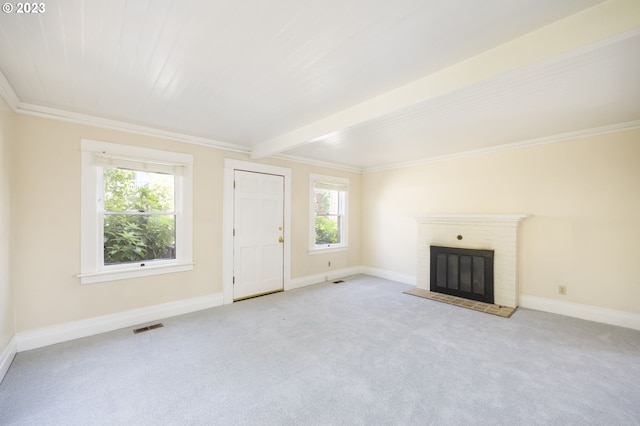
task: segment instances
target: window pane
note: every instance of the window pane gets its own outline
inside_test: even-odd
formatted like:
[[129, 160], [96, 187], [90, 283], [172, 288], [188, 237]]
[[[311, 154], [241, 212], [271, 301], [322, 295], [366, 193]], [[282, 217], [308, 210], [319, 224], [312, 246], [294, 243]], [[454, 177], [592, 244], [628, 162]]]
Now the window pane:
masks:
[[134, 215], [120, 214], [116, 215], [104, 214], [104, 264], [109, 265], [144, 261], [176, 258], [175, 247], [175, 215]]
[[335, 244], [340, 243], [340, 216], [328, 215], [318, 215], [316, 218], [315, 231], [316, 229], [316, 244], [320, 245], [323, 244]]
[[315, 213], [318, 215], [328, 215], [326, 214], [336, 215], [344, 213], [345, 195], [344, 191], [329, 190], [323, 189], [315, 189]]
[[325, 215], [330, 213], [331, 205], [331, 191], [325, 190], [319, 190], [315, 189], [315, 211], [316, 215]]
[[346, 228], [347, 221], [346, 214], [347, 207], [346, 206], [348, 186], [348, 181], [345, 179], [316, 175], [312, 175], [312, 183], [311, 187], [312, 195], [311, 201], [312, 201], [311, 209], [312, 213], [311, 221], [313, 228], [310, 229], [310, 250], [346, 245], [347, 241]]
[[174, 193], [175, 177], [171, 175], [149, 172], [112, 168], [104, 168], [104, 207], [105, 211], [121, 212], [125, 211], [148, 212], [170, 212], [174, 210]]

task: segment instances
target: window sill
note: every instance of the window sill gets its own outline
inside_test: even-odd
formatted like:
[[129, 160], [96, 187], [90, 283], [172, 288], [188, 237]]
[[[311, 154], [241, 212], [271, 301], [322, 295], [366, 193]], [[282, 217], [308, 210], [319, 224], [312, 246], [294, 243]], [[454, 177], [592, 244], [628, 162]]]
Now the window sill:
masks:
[[311, 255], [339, 252], [343, 251], [347, 251], [349, 248], [349, 246], [339, 246], [337, 247], [315, 247], [311, 249], [309, 249], [308, 254]]
[[176, 263], [161, 265], [150, 265], [142, 267], [138, 266], [133, 268], [126, 268], [114, 270], [95, 272], [76, 275], [80, 278], [81, 284], [88, 284], [134, 278], [155, 275], [179, 272], [194, 270], [193, 269], [194, 262], [187, 262], [183, 263]]

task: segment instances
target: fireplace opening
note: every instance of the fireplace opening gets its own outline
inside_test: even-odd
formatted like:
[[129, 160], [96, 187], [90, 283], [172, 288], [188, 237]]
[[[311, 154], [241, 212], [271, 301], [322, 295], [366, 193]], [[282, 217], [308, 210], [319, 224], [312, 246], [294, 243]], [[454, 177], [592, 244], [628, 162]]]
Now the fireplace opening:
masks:
[[494, 251], [436, 246], [430, 246], [431, 251], [430, 266], [430, 291], [493, 304], [494, 300], [494, 278], [493, 267]]

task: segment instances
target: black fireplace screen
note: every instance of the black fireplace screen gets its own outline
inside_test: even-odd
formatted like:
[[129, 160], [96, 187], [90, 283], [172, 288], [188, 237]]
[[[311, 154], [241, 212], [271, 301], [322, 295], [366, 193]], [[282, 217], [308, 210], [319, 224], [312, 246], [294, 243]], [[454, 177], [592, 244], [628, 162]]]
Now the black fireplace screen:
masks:
[[431, 246], [430, 281], [430, 289], [431, 291], [494, 304], [494, 285], [493, 267], [494, 251], [456, 248], [436, 246]]

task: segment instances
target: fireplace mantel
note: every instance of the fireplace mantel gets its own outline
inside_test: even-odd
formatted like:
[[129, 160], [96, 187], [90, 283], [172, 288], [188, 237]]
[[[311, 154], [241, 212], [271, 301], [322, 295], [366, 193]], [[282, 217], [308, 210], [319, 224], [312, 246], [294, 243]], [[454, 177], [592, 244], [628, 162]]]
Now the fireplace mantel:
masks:
[[442, 214], [433, 214], [416, 217], [418, 225], [418, 256], [417, 287], [427, 290], [430, 288], [430, 245], [458, 248], [495, 250], [494, 267], [494, 304], [511, 307], [517, 307], [519, 299], [518, 280], [518, 224], [529, 216], [525, 214], [500, 214], [478, 215]]
[[501, 214], [479, 215], [444, 214], [438, 214], [434, 215], [418, 216], [416, 219], [419, 224], [430, 223], [450, 223], [455, 224], [459, 223], [482, 222], [488, 222], [503, 223], [507, 224], [512, 223], [516, 224], [528, 217], [526, 214]]

